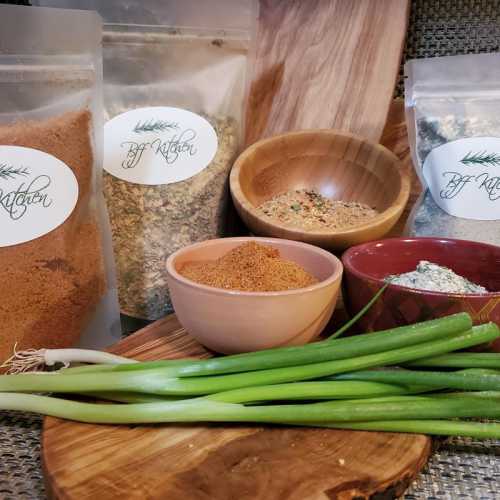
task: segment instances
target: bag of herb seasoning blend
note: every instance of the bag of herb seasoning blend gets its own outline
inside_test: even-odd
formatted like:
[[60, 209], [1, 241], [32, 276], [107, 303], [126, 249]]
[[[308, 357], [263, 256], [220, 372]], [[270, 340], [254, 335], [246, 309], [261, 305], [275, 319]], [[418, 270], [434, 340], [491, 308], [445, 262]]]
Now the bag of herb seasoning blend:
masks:
[[225, 235], [228, 210], [228, 176], [239, 147], [242, 131], [247, 63], [256, 10], [254, 0], [212, 0], [201, 2], [194, 0], [167, 0], [94, 2], [70, 0], [51, 4], [90, 8], [95, 5], [106, 21], [103, 41], [104, 69], [104, 102], [107, 118], [105, 129], [104, 191], [110, 215], [119, 282], [119, 298], [122, 312], [133, 317], [154, 320], [172, 311], [166, 280], [166, 259], [175, 250], [195, 242]]
[[427, 236], [450, 237], [472, 240], [500, 245], [500, 54], [480, 54], [415, 60], [409, 61], [406, 65], [405, 102], [410, 143], [414, 165], [425, 190], [410, 215], [405, 232], [412, 236]]
[[100, 181], [102, 162], [102, 98], [101, 21], [95, 13], [0, 5], [0, 319], [0, 364], [12, 355], [14, 349], [69, 347], [75, 345], [97, 348], [106, 346], [119, 339], [120, 333], [118, 301], [112, 261], [111, 241]]

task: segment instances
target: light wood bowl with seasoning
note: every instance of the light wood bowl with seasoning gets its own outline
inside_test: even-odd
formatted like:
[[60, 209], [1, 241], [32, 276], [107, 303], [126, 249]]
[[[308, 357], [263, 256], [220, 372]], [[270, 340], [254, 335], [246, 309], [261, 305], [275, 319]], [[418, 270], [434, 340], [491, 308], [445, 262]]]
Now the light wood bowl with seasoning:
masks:
[[[354, 245], [381, 238], [389, 232], [402, 214], [410, 193], [410, 178], [407, 171], [396, 156], [383, 146], [349, 133], [333, 130], [308, 130], [292, 132], [259, 141], [247, 148], [236, 160], [230, 175], [230, 189], [236, 209], [248, 228], [255, 234], [306, 242], [331, 250], [341, 251]], [[317, 230], [311, 231], [282, 223], [264, 214], [258, 207], [279, 194], [298, 189], [312, 189], [329, 199], [360, 202], [376, 209], [379, 214], [358, 225], [336, 230]]]

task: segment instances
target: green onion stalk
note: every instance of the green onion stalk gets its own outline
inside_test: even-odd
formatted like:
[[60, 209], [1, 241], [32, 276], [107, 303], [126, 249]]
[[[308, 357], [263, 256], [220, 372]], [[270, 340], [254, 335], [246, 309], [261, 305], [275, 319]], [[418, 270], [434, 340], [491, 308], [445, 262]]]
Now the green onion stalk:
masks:
[[367, 304], [355, 315], [351, 319], [328, 338], [328, 340], [333, 340], [337, 338], [347, 331], [348, 331], [350, 327], [354, 325], [357, 321], [363, 317], [366, 313], [376, 302], [383, 293], [389, 284], [383, 285]]
[[429, 356], [438, 355], [490, 341], [500, 336], [500, 332], [494, 322], [474, 327], [467, 332], [450, 337], [382, 352], [350, 358], [282, 368], [267, 369], [246, 373], [188, 378], [179, 378], [177, 368], [159, 368], [146, 370], [109, 372], [103, 377], [101, 373], [71, 374], [58, 373], [52, 374], [25, 374], [0, 376], [0, 392], [53, 392], [124, 391], [179, 396], [209, 394], [239, 388], [311, 380], [342, 373], [356, 371], [379, 366], [398, 364]]
[[[500, 439], [500, 423], [488, 423], [464, 421], [430, 420], [388, 420], [386, 421], [356, 422], [342, 423], [319, 424], [321, 427], [366, 431], [385, 432], [408, 433], [449, 436], [465, 436], [478, 439]], [[317, 426], [318, 424], [311, 424]]]
[[[376, 382], [354, 381], [313, 381], [311, 382], [297, 382], [285, 384], [266, 385], [236, 389], [205, 396], [207, 399], [235, 403], [245, 403], [269, 401], [314, 400], [323, 400], [368, 398], [419, 393], [431, 390], [426, 386], [405, 386], [394, 384], [385, 384]], [[177, 400], [171, 397], [147, 394], [120, 392], [103, 392], [83, 393], [97, 398], [126, 403], [157, 402], [168, 400]]]
[[472, 329], [472, 318], [466, 313], [459, 313], [442, 318], [378, 332], [331, 340], [322, 341], [302, 346], [275, 348], [254, 352], [200, 360], [164, 360], [118, 365], [94, 365], [60, 370], [66, 374], [92, 373], [97, 371], [118, 372], [140, 371], [160, 368], [167, 369], [171, 375], [179, 377], [188, 377], [235, 373], [316, 363], [324, 361], [337, 360], [381, 352], [422, 343], [441, 338], [445, 338]]
[[332, 401], [299, 405], [295, 404], [252, 406], [216, 401], [203, 398], [198, 398], [175, 402], [158, 402], [139, 404], [105, 404], [85, 403], [44, 396], [30, 394], [0, 393], [0, 407], [4, 409], [27, 411], [83, 422], [106, 424], [131, 424], [189, 422], [233, 422], [287, 424], [295, 425], [308, 424], [331, 424], [335, 422], [358, 422], [406, 420], [417, 420], [457, 418], [500, 418], [500, 401], [496, 398], [471, 398], [466, 396], [449, 398], [407, 397], [400, 397], [395, 400], [362, 401]]
[[444, 355], [421, 359], [407, 364], [410, 367], [425, 367], [452, 368], [482, 368], [500, 370], [500, 353], [486, 353], [465, 352], [461, 353], [452, 353]]
[[344, 380], [372, 381], [389, 384], [393, 383], [404, 384], [425, 385], [429, 387], [434, 387], [465, 390], [470, 391], [500, 390], [500, 373], [496, 374], [481, 372], [483, 373], [474, 373], [467, 370], [452, 372], [397, 370], [376, 370], [353, 372], [336, 376], [335, 379]]

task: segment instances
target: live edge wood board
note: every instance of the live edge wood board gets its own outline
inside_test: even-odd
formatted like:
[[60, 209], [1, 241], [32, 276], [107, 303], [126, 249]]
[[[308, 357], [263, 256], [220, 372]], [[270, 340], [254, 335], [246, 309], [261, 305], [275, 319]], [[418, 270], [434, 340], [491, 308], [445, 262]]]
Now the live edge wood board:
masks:
[[[367, 498], [394, 498], [402, 493], [426, 462], [430, 452], [430, 441], [426, 436], [401, 434], [233, 425], [174, 425], [122, 426], [82, 424], [46, 417], [42, 439], [42, 456], [47, 495], [54, 499], [95, 500], [122, 499], [203, 500], [305, 500]], [[211, 355], [190, 336], [172, 315], [149, 326], [116, 345], [112, 352], [142, 360], [165, 358], [195, 357], [200, 359]]]

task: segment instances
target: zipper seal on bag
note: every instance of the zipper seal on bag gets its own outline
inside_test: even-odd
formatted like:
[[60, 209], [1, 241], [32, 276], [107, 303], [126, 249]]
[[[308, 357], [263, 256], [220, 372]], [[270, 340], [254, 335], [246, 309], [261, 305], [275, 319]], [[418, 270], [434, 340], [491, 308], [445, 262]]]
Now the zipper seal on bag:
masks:
[[91, 56], [37, 56], [9, 55], [7, 56], [0, 56], [0, 83], [21, 83], [50, 81], [57, 82], [73, 81], [92, 82], [95, 80], [96, 72], [95, 62]]
[[137, 43], [145, 44], [143, 43], [181, 43], [184, 41], [192, 41], [193, 39], [210, 42], [214, 40], [221, 39], [225, 44], [236, 43], [242, 43], [245, 48], [250, 40], [250, 36], [248, 31], [244, 30], [200, 29], [202, 28], [180, 28], [173, 26], [133, 25], [113, 23], [108, 23], [103, 25], [103, 42], [108, 44], [113, 43], [132, 44]]

